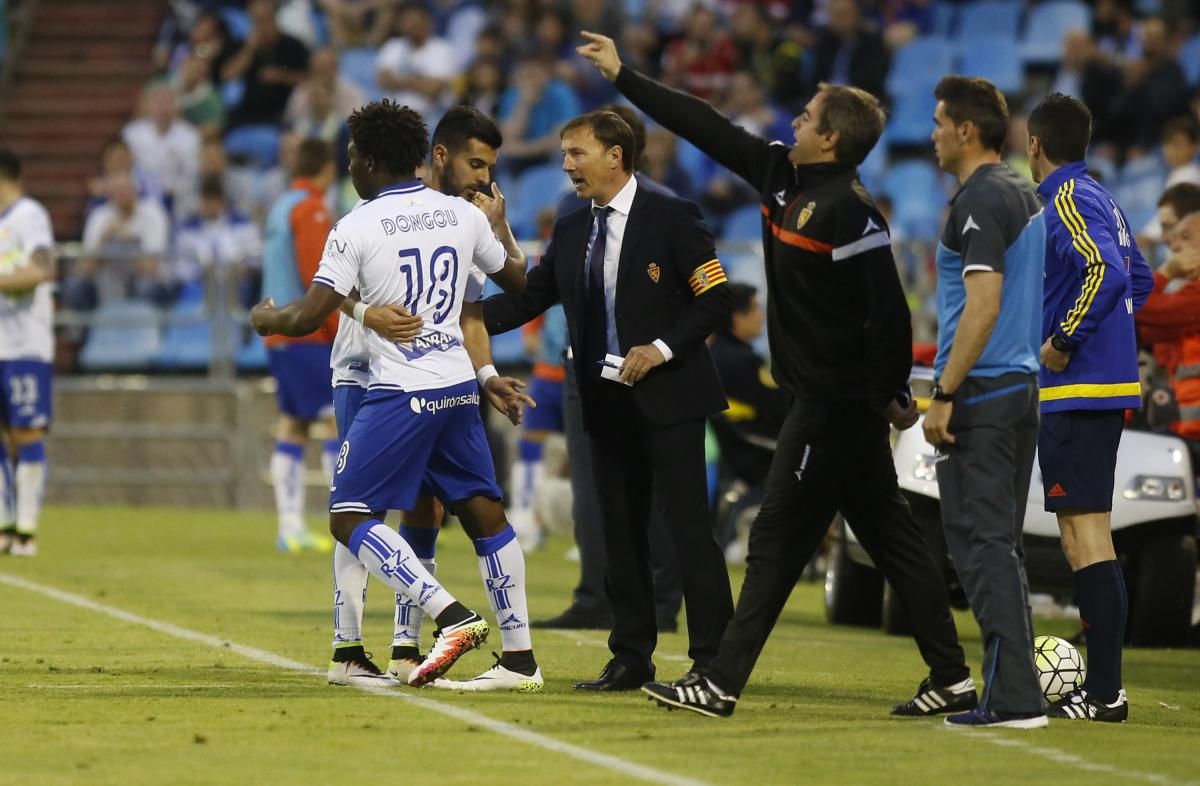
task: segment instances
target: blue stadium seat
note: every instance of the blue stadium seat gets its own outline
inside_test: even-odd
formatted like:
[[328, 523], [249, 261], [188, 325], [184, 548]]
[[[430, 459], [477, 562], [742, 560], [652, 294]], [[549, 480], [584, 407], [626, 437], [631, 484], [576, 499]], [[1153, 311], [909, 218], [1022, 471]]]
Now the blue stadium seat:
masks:
[[528, 362], [528, 358], [525, 356], [522, 330], [518, 328], [503, 334], [491, 336], [491, 349], [494, 363], [499, 366], [510, 366]]
[[724, 241], [759, 242], [762, 237], [762, 218], [761, 207], [757, 204], [739, 208], [731, 213], [726, 219], [723, 226], [721, 236]]
[[227, 27], [231, 36], [238, 41], [244, 41], [253, 29], [253, 23], [245, 10], [239, 8], [226, 6], [220, 9], [220, 15]]
[[933, 88], [936, 83], [923, 83], [922, 90], [897, 98], [894, 108], [886, 129], [889, 147], [921, 145], [928, 145], [933, 128], [933, 116], [937, 102], [933, 95]]
[[898, 163], [889, 168], [885, 176], [883, 190], [893, 204], [892, 224], [907, 236], [914, 239], [930, 239], [936, 237], [941, 213], [946, 201], [946, 195], [941, 186], [939, 173], [932, 163], [922, 160], [911, 160]]
[[376, 82], [376, 70], [375, 66], [376, 50], [363, 48], [344, 49], [339, 57], [340, 68], [342, 75], [363, 89], [372, 100], [379, 98], [381, 94]]
[[954, 47], [947, 39], [936, 36], [925, 36], [914, 40], [895, 53], [887, 78], [886, 87], [888, 94], [896, 99], [918, 92], [930, 90], [932, 86], [945, 75], [953, 71]]
[[511, 186], [505, 188], [507, 203], [508, 218], [518, 236], [531, 236], [536, 230], [536, 222], [539, 212], [546, 208], [556, 208], [559, 201], [570, 189], [570, 181], [558, 163], [549, 163], [530, 168], [522, 173]]
[[1034, 6], [1028, 15], [1021, 43], [1021, 58], [1025, 63], [1056, 64], [1061, 58], [1063, 40], [1067, 32], [1074, 29], [1089, 31], [1091, 27], [1091, 12], [1086, 4], [1077, 0], [1055, 0]]
[[1200, 86], [1200, 33], [1189, 38], [1181, 49], [1178, 58], [1186, 76], [1189, 85]]
[[864, 161], [858, 166], [860, 179], [869, 191], [873, 193], [881, 188], [888, 161], [887, 156], [887, 137], [885, 132], [881, 137]]
[[208, 368], [212, 363], [213, 335], [212, 324], [206, 316], [204, 299], [188, 299], [179, 302], [170, 309], [170, 316], [178, 322], [168, 322], [161, 350], [155, 364], [161, 368], [179, 370], [196, 370]]
[[227, 108], [235, 107], [241, 103], [245, 89], [245, 84], [243, 80], [231, 80], [221, 83], [219, 90], [222, 101]]
[[231, 157], [250, 159], [260, 168], [266, 169], [274, 165], [277, 159], [280, 134], [280, 127], [272, 125], [248, 125], [238, 127], [230, 131], [225, 138], [226, 151]]
[[267, 350], [261, 337], [251, 330], [249, 339], [239, 350], [235, 359], [236, 368], [240, 371], [253, 371], [258, 372], [265, 371], [268, 366]]
[[1002, 35], [987, 35], [975, 37], [963, 43], [958, 73], [968, 76], [983, 77], [993, 82], [1003, 93], [1012, 94], [1020, 91], [1024, 83], [1024, 75], [1015, 39]]
[[948, 37], [953, 34], [957, 21], [957, 6], [952, 3], [944, 2], [936, 2], [934, 5], [934, 22], [933, 31], [936, 36]]
[[102, 305], [95, 313], [95, 323], [89, 332], [88, 338], [79, 358], [81, 368], [88, 371], [136, 371], [148, 369], [161, 349], [160, 327], [161, 313], [157, 307], [141, 301], [123, 300]]
[[963, 4], [960, 9], [958, 17], [958, 29], [957, 34], [960, 39], [971, 39], [986, 35], [1003, 36], [1015, 40], [1018, 34], [1022, 9], [1022, 3], [1011, 0], [984, 0]]

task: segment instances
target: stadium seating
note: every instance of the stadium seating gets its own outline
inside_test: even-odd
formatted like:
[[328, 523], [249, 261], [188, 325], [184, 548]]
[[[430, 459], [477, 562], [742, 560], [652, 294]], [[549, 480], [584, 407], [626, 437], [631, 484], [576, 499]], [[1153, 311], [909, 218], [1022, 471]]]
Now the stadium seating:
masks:
[[376, 83], [376, 70], [375, 66], [376, 54], [375, 50], [364, 48], [345, 49], [339, 56], [340, 69], [343, 76], [358, 86], [367, 93], [369, 99], [374, 100], [379, 98], [382, 94]]
[[263, 170], [271, 167], [277, 161], [280, 132], [279, 127], [272, 125], [248, 125], [233, 129], [225, 136], [225, 148], [230, 157], [236, 159], [248, 159]]
[[266, 347], [261, 337], [251, 331], [248, 340], [238, 351], [235, 360], [235, 365], [238, 371], [246, 371], [261, 372], [266, 370], [268, 366], [268, 359]]
[[932, 119], [937, 103], [932, 93], [937, 81], [923, 83], [922, 90], [897, 98], [894, 108], [886, 129], [889, 147], [920, 146], [929, 144], [933, 126]]
[[940, 184], [940, 175], [933, 165], [923, 160], [911, 160], [893, 164], [884, 178], [884, 193], [891, 199], [893, 206], [892, 225], [908, 237], [918, 239], [932, 239], [937, 237], [941, 211], [947, 197]]
[[1034, 6], [1030, 11], [1026, 23], [1020, 50], [1022, 61], [1032, 64], [1057, 64], [1061, 58], [1063, 39], [1067, 32], [1074, 29], [1091, 30], [1091, 13], [1087, 5], [1076, 0], [1054, 0]]
[[536, 232], [537, 215], [546, 207], [555, 208], [562, 197], [570, 189], [570, 182], [558, 163], [550, 163], [531, 168], [520, 174], [513, 184], [505, 189], [507, 204], [508, 218], [514, 230], [519, 237], [532, 237]]
[[743, 206], [734, 211], [725, 219], [722, 230], [722, 239], [731, 242], [759, 242], [762, 237], [762, 213], [758, 204]]
[[1010, 94], [1018, 93], [1023, 87], [1024, 76], [1016, 40], [1006, 35], [989, 34], [977, 36], [964, 42], [961, 51], [958, 72], [964, 75], [983, 77], [993, 82], [1003, 93]]
[[914, 40], [895, 53], [886, 83], [887, 92], [894, 100], [921, 91], [929, 92], [930, 85], [935, 84], [946, 74], [953, 72], [954, 48], [947, 39], [936, 36], [925, 36]]
[[1193, 86], [1200, 86], [1200, 33], [1190, 37], [1182, 48], [1179, 54], [1179, 60], [1184, 70], [1188, 83]]
[[80, 366], [86, 371], [120, 371], [143, 370], [151, 366], [160, 351], [161, 341], [159, 326], [162, 314], [155, 306], [140, 301], [122, 300], [102, 305], [95, 313], [95, 325], [90, 329], [87, 341], [79, 357]]
[[957, 36], [964, 41], [986, 36], [1003, 36], [1015, 40], [1018, 34], [1022, 10], [1022, 3], [1012, 0], [984, 0], [963, 4], [959, 9]]
[[244, 41], [253, 28], [253, 23], [246, 11], [237, 7], [226, 6], [221, 8], [220, 14], [228, 29], [231, 36], [238, 41]]
[[213, 360], [213, 326], [205, 313], [204, 303], [183, 301], [169, 311], [171, 319], [166, 327], [162, 348], [156, 359], [156, 364], [159, 368], [174, 370], [198, 370], [207, 368]]

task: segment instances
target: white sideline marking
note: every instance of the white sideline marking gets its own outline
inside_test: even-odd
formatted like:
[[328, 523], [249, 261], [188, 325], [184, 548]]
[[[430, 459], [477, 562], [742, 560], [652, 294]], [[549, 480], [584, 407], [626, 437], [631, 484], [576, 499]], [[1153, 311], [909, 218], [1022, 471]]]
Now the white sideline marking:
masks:
[[[569, 639], [580, 645], [585, 645], [603, 647], [607, 649], [608, 645], [607, 641], [600, 641], [590, 637], [573, 632], [569, 630], [557, 629], [549, 629], [547, 632], [553, 633]], [[656, 651], [653, 655], [654, 659], [661, 660], [685, 663], [692, 663], [691, 659], [685, 656], [671, 654], [667, 654]]]
[[[559, 753], [629, 777], [666, 786], [709, 786], [705, 782], [642, 765], [614, 756], [593, 751], [497, 720], [467, 709], [400, 691], [382, 688], [360, 687], [362, 691], [383, 697], [399, 699], [422, 708], [552, 752]], [[142, 616], [94, 601], [88, 598], [0, 572], [0, 583], [105, 615], [164, 634], [217, 649], [233, 652], [246, 658], [286, 670], [313, 676], [324, 676], [324, 670], [273, 653]]]
[[191, 691], [221, 689], [232, 689], [239, 686], [228, 684], [208, 684], [204, 683], [182, 684], [154, 683], [115, 683], [111, 685], [105, 685], [101, 683], [73, 684], [35, 684], [25, 685], [31, 689], [117, 691], [150, 689]]
[[1060, 749], [1038, 745], [1033, 745], [1015, 737], [979, 730], [956, 728], [952, 729], [946, 728], [947, 732], [966, 736], [988, 742], [994, 745], [1016, 749], [1051, 761], [1060, 765], [1066, 764], [1082, 770], [1151, 783], [1161, 786], [1185, 786], [1196, 783], [1193, 781], [1179, 781], [1161, 774], [1122, 769], [1108, 764], [1092, 761]]

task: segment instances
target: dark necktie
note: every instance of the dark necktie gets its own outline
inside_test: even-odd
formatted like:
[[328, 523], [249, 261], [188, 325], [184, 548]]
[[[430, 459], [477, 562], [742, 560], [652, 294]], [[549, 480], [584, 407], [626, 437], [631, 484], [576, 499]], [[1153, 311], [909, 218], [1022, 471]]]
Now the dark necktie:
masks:
[[607, 231], [607, 217], [613, 211], [611, 207], [593, 207], [592, 212], [594, 217], [592, 231], [587, 256], [588, 285], [587, 290], [587, 315], [585, 347], [588, 355], [585, 359], [592, 376], [599, 376], [600, 370], [599, 361], [603, 360], [607, 352], [607, 315], [604, 279], [604, 261]]

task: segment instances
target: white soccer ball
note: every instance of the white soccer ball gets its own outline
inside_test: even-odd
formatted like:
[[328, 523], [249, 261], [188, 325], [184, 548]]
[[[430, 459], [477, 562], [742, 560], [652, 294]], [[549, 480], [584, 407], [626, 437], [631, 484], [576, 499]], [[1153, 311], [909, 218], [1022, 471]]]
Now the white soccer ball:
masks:
[[1041, 689], [1046, 700], [1052, 703], [1081, 686], [1086, 675], [1086, 668], [1081, 654], [1076, 647], [1064, 639], [1052, 636], [1038, 636], [1034, 642], [1034, 659], [1039, 678]]

